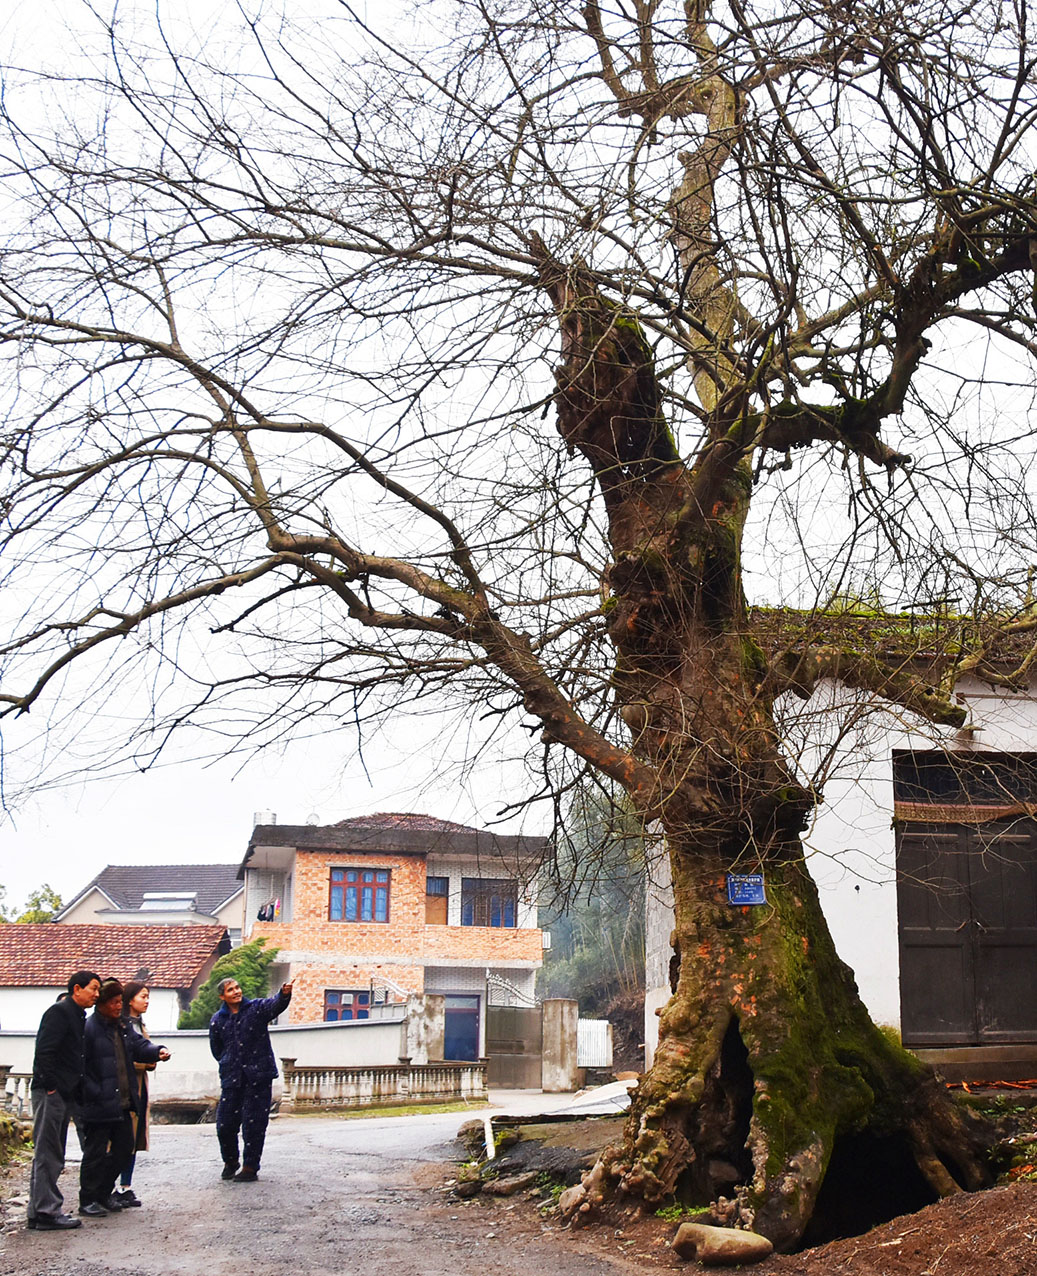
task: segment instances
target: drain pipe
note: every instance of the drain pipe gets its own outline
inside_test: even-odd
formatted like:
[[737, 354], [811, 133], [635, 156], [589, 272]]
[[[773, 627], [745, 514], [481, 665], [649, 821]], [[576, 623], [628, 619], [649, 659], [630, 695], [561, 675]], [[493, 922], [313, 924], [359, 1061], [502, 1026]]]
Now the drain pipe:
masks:
[[483, 1120], [484, 1128], [484, 1136], [486, 1155], [486, 1160], [493, 1160], [495, 1157], [495, 1141], [492, 1123], [492, 1118], [489, 1116], [484, 1116]]

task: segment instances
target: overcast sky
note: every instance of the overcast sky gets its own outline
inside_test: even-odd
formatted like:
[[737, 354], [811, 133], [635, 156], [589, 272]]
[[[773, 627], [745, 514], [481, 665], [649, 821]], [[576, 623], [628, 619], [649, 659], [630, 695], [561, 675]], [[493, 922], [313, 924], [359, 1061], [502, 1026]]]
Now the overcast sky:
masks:
[[[243, 766], [232, 759], [206, 766], [186, 761], [117, 780], [103, 780], [40, 793], [0, 824], [0, 879], [7, 888], [8, 903], [21, 904], [28, 891], [46, 881], [67, 900], [108, 863], [238, 862], [243, 858], [256, 811], [274, 811], [279, 823], [326, 823], [376, 811], [414, 811], [481, 827], [489, 826], [523, 781], [516, 767], [487, 761], [473, 768], [462, 766], [468, 737], [463, 724], [453, 733], [442, 722], [406, 720], [365, 750], [362, 762], [348, 733], [298, 743], [281, 755], [262, 754]], [[544, 812], [506, 822], [506, 831], [543, 832]]]
[[[0, 733], [9, 785], [0, 819], [0, 882], [7, 888], [7, 907], [21, 907], [28, 892], [46, 881], [67, 900], [108, 863], [236, 862], [244, 855], [255, 811], [274, 811], [280, 823], [326, 823], [375, 811], [418, 811], [479, 826], [490, 825], [501, 808], [516, 796], [522, 778], [516, 768], [489, 762], [474, 769], [463, 764], [471, 749], [471, 722], [446, 723], [429, 717], [403, 720], [368, 745], [362, 760], [350, 732], [298, 742], [282, 752], [201, 764], [186, 756], [151, 771], [45, 789], [31, 798], [13, 794], [32, 772], [38, 745], [32, 739], [35, 724], [6, 720]], [[39, 0], [0, 8], [0, 57], [29, 68], [75, 52], [78, 42], [68, 28], [84, 23], [84, 0]], [[162, 10], [168, 16], [210, 23], [221, 13], [209, 1], [184, 0]], [[46, 747], [58, 756], [57, 772], [75, 767], [76, 735], [63, 742], [52, 732]], [[508, 820], [507, 831], [543, 832], [544, 813]], [[116, 7], [125, 18], [141, 0], [125, 0]], [[115, 8], [111, 0], [96, 0], [98, 13]], [[520, 752], [529, 739], [522, 735], [517, 747]]]

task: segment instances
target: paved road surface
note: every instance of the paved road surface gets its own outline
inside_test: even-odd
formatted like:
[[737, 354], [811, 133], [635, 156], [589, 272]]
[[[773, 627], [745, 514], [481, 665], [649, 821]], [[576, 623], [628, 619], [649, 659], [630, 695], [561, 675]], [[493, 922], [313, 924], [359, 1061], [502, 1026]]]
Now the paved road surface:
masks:
[[[554, 1276], [625, 1276], [643, 1269], [618, 1251], [614, 1259], [590, 1252], [580, 1239], [534, 1220], [521, 1208], [452, 1201], [438, 1190], [458, 1149], [453, 1139], [463, 1114], [348, 1120], [331, 1117], [285, 1117], [271, 1123], [260, 1181], [248, 1186], [222, 1182], [214, 1127], [210, 1126], [153, 1126], [151, 1151], [139, 1156], [134, 1185], [145, 1205], [64, 1233], [31, 1232], [21, 1225], [0, 1235], [0, 1276], [352, 1276], [464, 1276], [487, 1273], [516, 1276], [548, 1271]], [[540, 1102], [530, 1094], [494, 1097], [509, 1113]], [[61, 1181], [67, 1204], [74, 1203], [79, 1165], [69, 1164]]]

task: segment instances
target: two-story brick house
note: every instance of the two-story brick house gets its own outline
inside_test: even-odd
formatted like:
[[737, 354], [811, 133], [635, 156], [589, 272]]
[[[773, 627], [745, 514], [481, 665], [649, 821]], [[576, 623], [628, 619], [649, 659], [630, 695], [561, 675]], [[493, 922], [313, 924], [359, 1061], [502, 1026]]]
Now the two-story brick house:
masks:
[[473, 1059], [485, 1052], [487, 986], [514, 988], [517, 997], [532, 1000], [536, 970], [542, 965], [543, 939], [537, 924], [535, 874], [547, 848], [544, 839], [496, 834], [419, 814], [380, 814], [345, 820], [330, 826], [256, 824], [239, 875], [245, 882], [245, 939], [264, 937], [279, 949], [275, 980], [293, 979], [296, 987], [288, 1017], [292, 1023], [368, 1017], [372, 1001], [423, 993], [446, 997], [446, 1058]]

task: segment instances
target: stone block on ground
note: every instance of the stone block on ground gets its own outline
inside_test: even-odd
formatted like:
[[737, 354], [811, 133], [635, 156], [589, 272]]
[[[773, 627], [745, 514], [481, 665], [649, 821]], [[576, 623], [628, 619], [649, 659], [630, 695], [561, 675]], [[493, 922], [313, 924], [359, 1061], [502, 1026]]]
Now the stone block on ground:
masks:
[[524, 1174], [485, 1180], [483, 1184], [483, 1191], [485, 1195], [507, 1197], [534, 1185], [539, 1177], [538, 1172], [529, 1172]]
[[773, 1246], [770, 1240], [756, 1233], [728, 1228], [720, 1228], [698, 1223], [684, 1223], [679, 1228], [671, 1247], [682, 1259], [695, 1259], [705, 1266], [733, 1266], [748, 1265], [762, 1260], [772, 1254]]
[[463, 1199], [471, 1198], [480, 1193], [483, 1185], [479, 1168], [476, 1164], [467, 1164], [459, 1167], [456, 1174], [456, 1180], [454, 1188], [454, 1194]]

